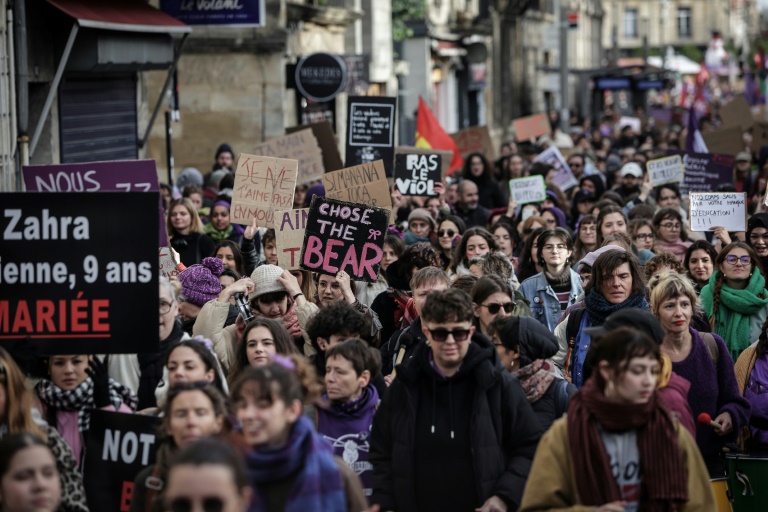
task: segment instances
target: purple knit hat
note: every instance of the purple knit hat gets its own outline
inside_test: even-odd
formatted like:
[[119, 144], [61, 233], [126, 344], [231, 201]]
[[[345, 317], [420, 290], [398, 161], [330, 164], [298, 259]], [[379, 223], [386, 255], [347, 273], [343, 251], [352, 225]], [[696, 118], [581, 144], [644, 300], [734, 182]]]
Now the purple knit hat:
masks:
[[182, 290], [181, 295], [186, 301], [201, 307], [206, 303], [218, 297], [222, 289], [218, 276], [224, 271], [224, 263], [218, 258], [207, 257], [203, 259], [202, 263], [193, 265], [180, 273], [178, 277], [182, 285]]

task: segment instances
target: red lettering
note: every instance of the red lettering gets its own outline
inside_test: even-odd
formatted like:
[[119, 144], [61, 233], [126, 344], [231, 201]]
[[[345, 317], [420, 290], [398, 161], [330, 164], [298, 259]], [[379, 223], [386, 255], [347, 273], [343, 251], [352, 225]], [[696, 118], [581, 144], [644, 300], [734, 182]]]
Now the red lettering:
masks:
[[[77, 299], [71, 301], [70, 316], [71, 314], [71, 324], [72, 332], [87, 332], [89, 327], [87, 321], [87, 309], [88, 301], [79, 299], [82, 297], [82, 292], [78, 292]], [[82, 321], [86, 319], [86, 323]]]
[[92, 300], [92, 332], [109, 332], [110, 328], [109, 321], [109, 305], [110, 301], [108, 299]]
[[9, 311], [10, 307], [9, 302], [10, 301], [4, 300], [0, 302], [0, 332], [10, 332], [9, 315]]
[[20, 300], [14, 317], [12, 332], [16, 333], [20, 332], [23, 327], [29, 333], [33, 332], [33, 325], [26, 300]]
[[55, 311], [54, 302], [49, 300], [38, 300], [36, 304], [36, 328], [37, 332], [42, 332], [46, 330], [50, 332], [55, 332], [55, 327], [53, 319], [54, 313]]
[[[321, 251], [322, 243], [318, 237], [314, 235], [309, 235], [303, 255], [303, 265], [304, 265], [313, 269], [319, 268], [323, 263], [323, 259]], [[313, 261], [313, 257], [314, 255], [317, 259]]]
[[292, 268], [296, 266], [295, 259], [295, 253], [301, 249], [297, 247], [293, 248], [282, 249], [285, 254], [286, 252], [290, 253], [290, 261], [291, 261], [290, 265]]
[[67, 318], [67, 314], [61, 314], [62, 311], [66, 311], [66, 307], [67, 303], [66, 300], [59, 300], [59, 332], [66, 332], [67, 328], [67, 324], [66, 322]]
[[120, 512], [129, 512], [134, 490], [134, 483], [130, 481], [124, 481], [123, 483], [121, 496], [120, 503]]

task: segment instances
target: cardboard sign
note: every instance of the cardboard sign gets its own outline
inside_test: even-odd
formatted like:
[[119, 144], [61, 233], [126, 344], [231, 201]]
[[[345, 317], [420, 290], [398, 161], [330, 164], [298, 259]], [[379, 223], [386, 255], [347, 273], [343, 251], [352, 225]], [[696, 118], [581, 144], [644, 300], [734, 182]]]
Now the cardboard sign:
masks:
[[257, 145], [253, 149], [251, 154], [284, 159], [298, 160], [298, 175], [295, 181], [300, 184], [308, 183], [319, 179], [325, 171], [324, 162], [324, 156], [311, 128], [306, 128], [285, 136], [279, 137]]
[[495, 153], [488, 127], [484, 125], [482, 126], [475, 126], [464, 129], [450, 135], [457, 144], [459, 152], [465, 160], [470, 153], [481, 153], [490, 161], [495, 161]]
[[753, 118], [751, 108], [743, 95], [737, 95], [731, 102], [719, 108], [719, 115], [723, 123], [724, 127], [739, 127], [742, 131], [747, 131], [753, 126]]
[[677, 154], [681, 155], [684, 169], [684, 178], [680, 186], [681, 195], [685, 197], [692, 192], [714, 192], [722, 183], [731, 183], [733, 179], [733, 170], [735, 162], [735, 156], [706, 153], [698, 153], [667, 150], [668, 155]]
[[[159, 186], [155, 160], [134, 160], [132, 161], [114, 161], [83, 163], [24, 166], [22, 170], [25, 187], [28, 192], [158, 192]], [[167, 233], [164, 208], [162, 198], [159, 197], [157, 206], [159, 223], [158, 246], [167, 246], [169, 241]]]
[[393, 173], [394, 147], [397, 97], [387, 97], [350, 96], [348, 100], [348, 114], [346, 140], [346, 156], [345, 163], [347, 167], [383, 160], [386, 176], [391, 177]]
[[238, 159], [234, 183], [231, 212], [232, 222], [244, 225], [251, 225], [255, 217], [258, 226], [274, 228], [274, 210], [287, 209], [292, 207], [298, 172], [298, 161], [292, 160], [241, 154]]
[[546, 188], [543, 176], [539, 175], [520, 178], [510, 180], [509, 184], [511, 197], [509, 202], [514, 202], [520, 205], [535, 202], [540, 202], [546, 200]]
[[134, 480], [141, 470], [155, 463], [158, 445], [157, 432], [162, 419], [154, 416], [121, 413], [102, 410], [93, 410], [90, 419], [90, 427], [87, 435], [83, 479], [88, 505], [91, 510], [129, 511], [134, 492]]
[[[315, 123], [288, 128], [286, 130], [286, 134], [290, 134], [304, 130], [308, 128], [312, 130], [312, 132], [321, 150], [324, 170], [329, 171], [337, 170], [344, 167], [338, 147], [336, 136], [329, 121]], [[298, 183], [305, 183], [303, 180]]]
[[684, 177], [684, 167], [680, 155], [674, 155], [654, 160], [648, 161], [646, 166], [651, 184], [655, 187], [663, 184], [681, 182]]
[[453, 156], [453, 152], [444, 150], [420, 148], [413, 146], [399, 146], [395, 148], [395, 156], [402, 154], [412, 154], [427, 155], [438, 154], [441, 158], [441, 179], [445, 177], [448, 174]]
[[169, 247], [159, 247], [159, 275], [171, 279], [177, 277], [179, 273], [177, 264], [174, 260], [171, 251]]
[[442, 178], [442, 162], [440, 154], [397, 154], [395, 162], [395, 184], [400, 193], [405, 196], [426, 196], [435, 197], [439, 195], [434, 190], [435, 183], [439, 183]]
[[551, 125], [547, 115], [542, 113], [535, 115], [521, 118], [513, 120], [513, 126], [515, 133], [515, 137], [517, 141], [534, 140], [539, 137], [551, 133]]
[[305, 234], [306, 225], [309, 209], [304, 207], [303, 209], [280, 210], [275, 211], [275, 229], [277, 252], [278, 265], [285, 270], [300, 270], [300, 256]]
[[743, 131], [741, 127], [737, 126], [716, 130], [715, 131], [702, 133], [702, 137], [710, 153], [716, 153], [730, 155], [735, 155], [745, 149], [745, 144], [743, 140]]
[[370, 206], [392, 208], [389, 186], [382, 161], [376, 161], [371, 163], [359, 165], [324, 174], [322, 180], [325, 187], [326, 197], [342, 201], [364, 204]]
[[157, 192], [49, 193], [1, 193], [0, 242], [0, 340], [32, 342], [43, 354], [144, 353], [157, 352], [159, 345], [157, 325], [158, 305], [157, 244]]
[[566, 191], [574, 186], [578, 185], [578, 181], [573, 174], [558, 148], [554, 146], [551, 146], [535, 157], [534, 162], [542, 162], [553, 166], [556, 172], [554, 180], [554, 184], [562, 191]]
[[342, 270], [349, 274], [351, 279], [372, 282], [376, 282], [383, 252], [383, 245], [389, 223], [390, 211], [385, 209], [314, 196], [310, 205], [301, 257], [301, 268], [323, 274], [334, 276]]
[[746, 231], [747, 219], [747, 194], [734, 192], [715, 192], [713, 193], [691, 193], [689, 197], [689, 217], [692, 231], [709, 231], [716, 227], [723, 227], [730, 232]]

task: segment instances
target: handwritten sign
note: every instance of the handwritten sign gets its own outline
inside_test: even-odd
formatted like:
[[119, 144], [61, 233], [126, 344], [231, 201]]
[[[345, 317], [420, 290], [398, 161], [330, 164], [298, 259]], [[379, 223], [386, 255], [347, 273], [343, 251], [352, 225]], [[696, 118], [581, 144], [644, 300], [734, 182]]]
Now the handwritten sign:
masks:
[[156, 435], [161, 419], [155, 416], [121, 413], [96, 409], [92, 411], [86, 443], [83, 481], [89, 507], [94, 510], [129, 511], [134, 492], [134, 481], [139, 472], [146, 467], [154, 464], [159, 443]]
[[682, 196], [686, 196], [692, 192], [714, 192], [722, 183], [731, 183], [733, 179], [733, 169], [735, 162], [735, 156], [706, 153], [697, 153], [668, 150], [668, 155], [677, 154], [681, 155], [684, 168], [684, 178], [680, 187]]
[[466, 160], [467, 156], [472, 153], [481, 153], [490, 161], [495, 160], [495, 154], [488, 127], [485, 125], [470, 127], [451, 134], [457, 145], [460, 155]]
[[[323, 166], [325, 171], [331, 171], [340, 169], [344, 167], [339, 151], [335, 133], [331, 124], [328, 120], [321, 122], [287, 128], [285, 134], [290, 134], [310, 129], [316, 140], [322, 153]], [[299, 183], [305, 183], [302, 179], [302, 165], [303, 159], [297, 158], [300, 162], [300, 174]], [[285, 156], [273, 155], [269, 156], [277, 156], [285, 158]], [[296, 158], [293, 156], [288, 156], [288, 158]], [[316, 155], [312, 152], [313, 159]]]
[[324, 166], [324, 156], [312, 129], [308, 127], [284, 136], [275, 138], [255, 146], [251, 154], [284, 159], [298, 160], [298, 173], [296, 181], [300, 184], [318, 180], [326, 170]]
[[[159, 344], [157, 325], [151, 320], [158, 315], [157, 212], [158, 192], [49, 193], [2, 193], [0, 215], [0, 340], [34, 345], [41, 354], [146, 353], [157, 352]], [[130, 222], [125, 220], [130, 211]]]
[[691, 193], [689, 197], [690, 223], [692, 231], [709, 231], [716, 227], [721, 226], [730, 232], [746, 231], [747, 215], [747, 194], [734, 192], [714, 192], [712, 193]]
[[549, 134], [551, 131], [551, 125], [547, 116], [548, 115], [542, 113], [513, 120], [513, 126], [515, 133], [515, 137], [517, 141], [534, 140], [540, 136]]
[[356, 281], [376, 282], [383, 252], [384, 239], [389, 223], [390, 212], [386, 209], [373, 207], [362, 204], [350, 203], [314, 196], [310, 205], [301, 257], [301, 268], [308, 270], [334, 276], [343, 269]]
[[232, 221], [239, 224], [250, 225], [255, 217], [258, 226], [274, 228], [274, 210], [292, 208], [298, 171], [298, 161], [292, 160], [242, 154], [239, 157], [236, 170], [231, 209]]
[[303, 209], [280, 210], [275, 211], [275, 229], [277, 252], [278, 265], [285, 270], [295, 270], [300, 269], [300, 256], [305, 234], [306, 225], [309, 209], [304, 207]]
[[619, 120], [619, 124], [620, 130], [628, 126], [632, 128], [633, 132], [638, 136], [641, 132], [641, 120], [636, 117], [626, 116], [622, 116]]
[[442, 164], [440, 154], [434, 154], [428, 155], [420, 154], [397, 154], [395, 164], [395, 184], [400, 193], [405, 196], [429, 196], [434, 197], [439, 195], [434, 190], [435, 183], [441, 181], [441, 168]]
[[159, 275], [171, 279], [177, 277], [179, 273], [177, 264], [174, 260], [171, 251], [169, 247], [159, 247]]
[[684, 169], [682, 159], [679, 155], [674, 155], [647, 162], [647, 169], [651, 184], [655, 187], [663, 184], [681, 182], [684, 177]]
[[363, 164], [324, 174], [322, 180], [325, 187], [326, 197], [342, 201], [358, 203], [378, 207], [391, 208], [391, 197], [389, 191], [389, 184], [386, 178], [383, 161], [375, 161], [368, 164]]
[[346, 158], [345, 163], [347, 167], [383, 160], [386, 176], [392, 176], [393, 172], [395, 121], [397, 98], [387, 97], [350, 96], [348, 100], [348, 115], [346, 145]]
[[[159, 186], [155, 160], [135, 160], [133, 161], [112, 161], [70, 164], [60, 164], [29, 166], [24, 166], [22, 170], [25, 187], [28, 192], [158, 192]], [[162, 198], [158, 198], [159, 246], [168, 246], [168, 239]]]
[[448, 173], [453, 156], [453, 152], [444, 150], [434, 149], [420, 148], [413, 146], [399, 146], [395, 148], [395, 157], [400, 154], [414, 154], [427, 155], [438, 154], [441, 158], [441, 179], [445, 177]]
[[558, 148], [554, 146], [551, 146], [535, 157], [534, 161], [546, 163], [553, 166], [556, 172], [553, 182], [560, 190], [565, 191], [577, 185], [578, 182], [569, 167]]
[[525, 177], [511, 180], [509, 182], [511, 197], [511, 202], [522, 204], [545, 201], [546, 197], [546, 189], [543, 176], [537, 175], [535, 176]]

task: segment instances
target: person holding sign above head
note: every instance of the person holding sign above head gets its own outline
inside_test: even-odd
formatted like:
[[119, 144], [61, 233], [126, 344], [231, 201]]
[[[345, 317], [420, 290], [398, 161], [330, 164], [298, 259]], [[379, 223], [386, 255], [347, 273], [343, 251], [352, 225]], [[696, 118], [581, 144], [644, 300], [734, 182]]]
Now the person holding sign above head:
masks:
[[743, 242], [736, 241], [728, 245], [719, 253], [715, 262], [715, 269], [708, 284], [701, 290], [701, 301], [705, 312], [710, 321], [712, 331], [724, 339], [732, 359], [736, 360], [744, 349], [759, 339], [763, 324], [768, 316], [768, 292], [765, 288], [766, 283], [758, 257], [752, 248]]
[[134, 481], [134, 491], [129, 512], [162, 512], [166, 510], [163, 506], [165, 496], [166, 486], [169, 482], [169, 464], [179, 450], [199, 440], [221, 433], [225, 423], [227, 411], [225, 398], [213, 385], [200, 382], [183, 382], [171, 388], [162, 411], [162, 424], [160, 430], [164, 434], [164, 438], [157, 451], [155, 464], [147, 467], [138, 473]]
[[3, 512], [55, 512], [60, 510], [61, 496], [61, 482], [56, 460], [50, 449], [43, 439], [31, 433], [19, 433], [5, 436], [0, 443], [0, 500]]
[[167, 231], [170, 238], [171, 246], [178, 252], [181, 263], [188, 267], [201, 262], [204, 257], [213, 253], [215, 244], [211, 238], [203, 235], [203, 227], [192, 202], [188, 199], [173, 200], [169, 209], [167, 224]]
[[682, 218], [678, 210], [673, 208], [663, 208], [654, 215], [653, 223], [657, 236], [654, 248], [654, 252], [666, 252], [676, 255], [680, 261], [683, 261], [686, 251], [692, 242], [688, 241], [688, 234]]

